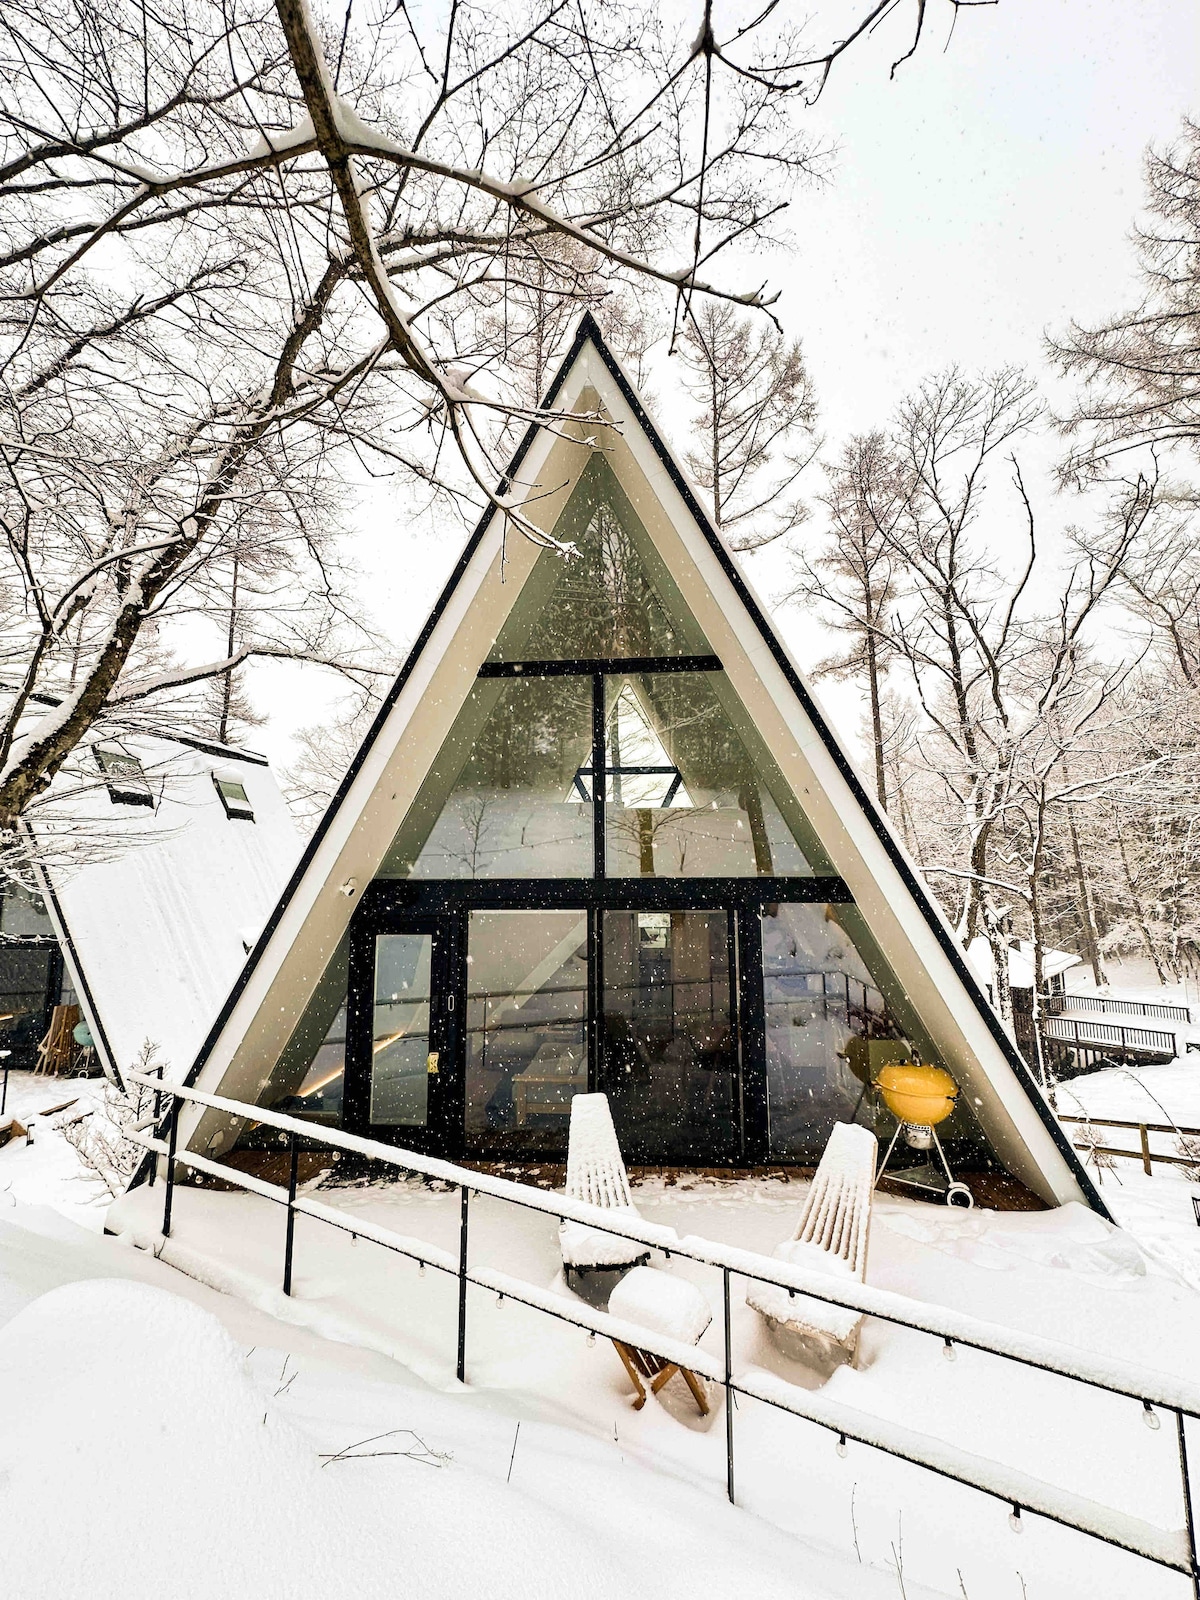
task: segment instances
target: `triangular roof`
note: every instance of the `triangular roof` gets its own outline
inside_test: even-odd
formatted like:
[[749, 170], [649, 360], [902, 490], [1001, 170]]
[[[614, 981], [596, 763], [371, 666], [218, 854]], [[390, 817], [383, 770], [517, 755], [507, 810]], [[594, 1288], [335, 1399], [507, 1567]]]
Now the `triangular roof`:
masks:
[[[111, 798], [98, 770], [92, 783], [73, 776], [39, 808], [31, 830], [53, 848], [55, 829], [69, 828], [81, 839], [77, 859], [37, 864], [38, 881], [55, 936], [103, 1067], [119, 1080], [121, 1068], [133, 1066], [146, 1040], [176, 1076], [188, 1067], [296, 862], [301, 840], [266, 757], [198, 737], [140, 734], [121, 739], [119, 748], [141, 762], [148, 798], [146, 805], [122, 805]], [[252, 806], [253, 821], [231, 820], [213, 784], [218, 775], [241, 782]]]
[[[543, 403], [543, 409], [602, 414], [612, 426], [529, 425], [500, 488], [521, 499], [529, 519], [550, 530], [602, 438], [606, 460], [810, 821], [993, 1145], [1009, 1170], [1050, 1203], [1078, 1200], [1106, 1212], [1074, 1150], [979, 986], [944, 917], [857, 772], [676, 459], [661, 437], [590, 314], [586, 314]], [[188, 1076], [188, 1083], [252, 1103], [264, 1085], [263, 1063], [276, 1061], [346, 929], [359, 893], [373, 877], [539, 556], [532, 543], [505, 533], [500, 513], [489, 509], [471, 537]]]

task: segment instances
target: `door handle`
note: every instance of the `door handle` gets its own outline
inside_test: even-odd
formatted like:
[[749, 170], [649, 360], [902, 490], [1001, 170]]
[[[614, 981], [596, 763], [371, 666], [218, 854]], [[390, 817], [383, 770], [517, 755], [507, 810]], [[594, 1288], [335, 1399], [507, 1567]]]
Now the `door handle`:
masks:
[[439, 1071], [439, 1060], [440, 1052], [436, 1051], [428, 1052], [427, 1059], [427, 1075], [438, 1075]]

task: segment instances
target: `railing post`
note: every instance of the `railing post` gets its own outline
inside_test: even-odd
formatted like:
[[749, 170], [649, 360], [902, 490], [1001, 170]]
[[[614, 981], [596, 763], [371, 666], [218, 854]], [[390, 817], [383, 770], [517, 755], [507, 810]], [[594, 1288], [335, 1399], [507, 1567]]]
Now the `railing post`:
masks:
[[[161, 1088], [153, 1091], [153, 1125], [155, 1133], [159, 1132], [162, 1116], [161, 1101], [162, 1097]], [[157, 1160], [151, 1163], [147, 1187], [153, 1187], [156, 1179], [157, 1167]], [[164, 1067], [161, 1063], [156, 1071], [160, 1086], [163, 1079]]]
[[290, 1134], [290, 1162], [283, 1283], [283, 1294], [290, 1296], [292, 1291], [292, 1277], [295, 1221], [295, 1203], [297, 1190], [299, 1146], [296, 1134], [293, 1130]]
[[730, 1294], [730, 1270], [725, 1266], [723, 1273], [724, 1355], [726, 1413], [727, 1483], [727, 1495], [730, 1502], [735, 1504], [734, 1451], [734, 1434], [731, 1339]]
[[173, 1198], [175, 1154], [177, 1145], [179, 1107], [179, 1100], [173, 1096], [169, 1116], [168, 1150], [166, 1180], [166, 1187], [162, 1229], [163, 1239], [170, 1238]]
[[1200, 1600], [1200, 1566], [1198, 1562], [1194, 1514], [1188, 1463], [1184, 1414], [1176, 1410], [1177, 1435], [1186, 1531], [1190, 1565], [1190, 1574], [1195, 1600]]
[[461, 1191], [459, 1281], [457, 1351], [456, 1375], [460, 1382], [465, 1382], [467, 1275], [469, 1190], [464, 1186]]
[[1148, 1176], [1152, 1176], [1152, 1165], [1147, 1126], [1143, 1124], [1138, 1125], [1144, 1173]]

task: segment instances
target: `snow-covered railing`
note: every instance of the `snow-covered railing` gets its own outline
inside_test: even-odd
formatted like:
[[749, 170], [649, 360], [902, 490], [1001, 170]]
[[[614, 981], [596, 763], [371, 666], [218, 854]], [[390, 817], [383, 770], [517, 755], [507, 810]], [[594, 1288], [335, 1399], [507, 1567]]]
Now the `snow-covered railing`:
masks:
[[[634, 1345], [700, 1374], [726, 1390], [727, 1495], [734, 1500], [734, 1396], [745, 1395], [828, 1430], [1008, 1503], [1015, 1518], [1027, 1511], [1186, 1575], [1198, 1600], [1200, 1585], [1185, 1419], [1200, 1420], [1200, 1384], [852, 1281], [837, 1280], [749, 1251], [690, 1236], [680, 1239], [673, 1229], [405, 1149], [130, 1071], [124, 1076], [171, 1101], [165, 1116], [167, 1139], [135, 1131], [133, 1140], [166, 1163], [162, 1238], [170, 1239], [177, 1164], [287, 1207], [282, 1292], [291, 1295], [296, 1215], [306, 1216], [458, 1279], [457, 1377], [466, 1381], [467, 1288], [478, 1287], [601, 1336]], [[1152, 1426], [1160, 1426], [1155, 1408], [1174, 1413], [1184, 1526], [1168, 1530], [889, 1420], [881, 1419], [752, 1367], [735, 1371], [731, 1360], [731, 1276], [773, 1285], [941, 1339], [949, 1356], [957, 1344], [1134, 1401]], [[569, 1219], [722, 1272], [724, 1331], [723, 1359], [506, 1273], [470, 1265], [468, 1255], [471, 1195], [483, 1195], [561, 1220]], [[448, 1184], [460, 1192], [460, 1245], [456, 1254], [298, 1193], [298, 1160], [302, 1145], [335, 1149]], [[177, 1146], [179, 1108], [183, 1101], [276, 1129], [287, 1136], [291, 1167], [287, 1188]]]
[[1139, 1051], [1145, 1053], [1172, 1057], [1178, 1054], [1176, 1035], [1165, 1031], [1103, 1022], [1086, 1019], [1079, 1020], [1058, 1016], [1046, 1017], [1044, 1025], [1047, 1037], [1054, 1040], [1069, 1043], [1079, 1048], [1099, 1048], [1112, 1045], [1123, 1051]]
[[[1141, 1159], [1145, 1175], [1153, 1176], [1153, 1162], [1179, 1166], [1193, 1171], [1200, 1163], [1200, 1154], [1188, 1151], [1188, 1141], [1200, 1140], [1200, 1128], [1189, 1127], [1170, 1124], [1150, 1123], [1059, 1113], [1059, 1121], [1065, 1124], [1080, 1125], [1086, 1130], [1098, 1127], [1138, 1132], [1140, 1149], [1133, 1151], [1101, 1144], [1086, 1131], [1083, 1137], [1072, 1139], [1075, 1148], [1087, 1155]], [[1150, 1148], [1150, 1134], [1174, 1136], [1180, 1154], [1163, 1153]]]
[[1190, 1023], [1190, 1011], [1188, 1007], [1169, 1003], [1118, 999], [1100, 995], [1067, 993], [1043, 996], [1043, 1003], [1046, 1013], [1054, 1015], [1076, 1010], [1095, 1011], [1107, 1015], [1128, 1015]]

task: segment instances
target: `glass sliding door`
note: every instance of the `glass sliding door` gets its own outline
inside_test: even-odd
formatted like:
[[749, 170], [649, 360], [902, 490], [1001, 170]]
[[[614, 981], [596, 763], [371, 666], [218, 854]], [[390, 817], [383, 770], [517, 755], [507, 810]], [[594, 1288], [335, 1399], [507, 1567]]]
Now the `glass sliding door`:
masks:
[[734, 998], [733, 913], [722, 911], [610, 911], [603, 914], [602, 963], [602, 1086], [608, 1094], [623, 1152], [631, 1162], [721, 1165], [741, 1158], [740, 1099]]
[[913, 1017], [906, 1015], [903, 995], [880, 957], [870, 948], [856, 908], [851, 905], [783, 904], [767, 908], [761, 922], [769, 1158], [810, 1163], [819, 1160], [835, 1122], [857, 1120], [872, 1124], [876, 1104], [867, 1090], [872, 1073], [887, 1061], [909, 1059], [912, 1042], [925, 1043]]
[[580, 910], [471, 911], [468, 918], [466, 1006], [465, 1129], [468, 1152], [561, 1159], [565, 1156], [572, 1096], [588, 1089], [587, 1034], [589, 981], [587, 915]]

